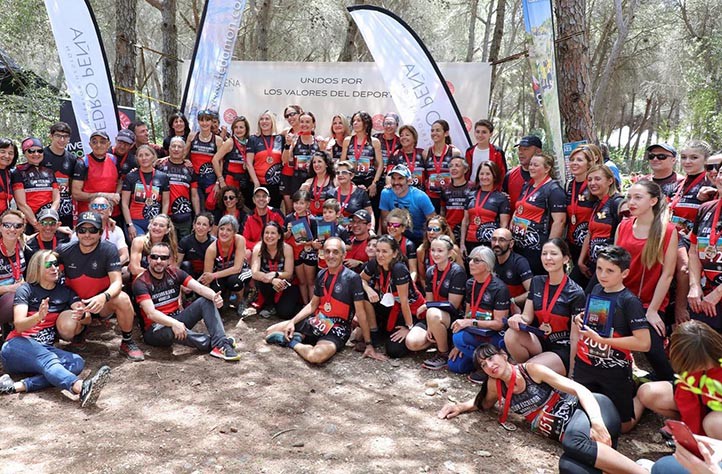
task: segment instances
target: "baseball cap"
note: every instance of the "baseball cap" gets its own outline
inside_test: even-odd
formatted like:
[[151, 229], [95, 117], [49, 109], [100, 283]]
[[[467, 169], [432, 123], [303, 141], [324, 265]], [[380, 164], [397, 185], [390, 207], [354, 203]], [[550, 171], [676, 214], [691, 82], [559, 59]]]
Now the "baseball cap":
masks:
[[29, 137], [25, 139], [24, 139], [21, 144], [22, 151], [25, 152], [29, 149], [35, 146], [42, 148], [43, 146], [41, 140], [37, 138], [33, 137]]
[[372, 221], [372, 217], [368, 211], [364, 209], [360, 209], [353, 214], [353, 216], [366, 222], [366, 223], [370, 223]]
[[411, 178], [411, 173], [409, 169], [406, 165], [400, 164], [398, 164], [394, 166], [394, 167], [389, 173], [389, 175], [393, 174], [397, 174], [409, 179]]
[[646, 152], [650, 152], [652, 148], [658, 147], [663, 149], [671, 153], [672, 153], [672, 155], [676, 157], [677, 153], [676, 149], [672, 146], [668, 144], [664, 143], [660, 143], [658, 144], [654, 144], [646, 148]]
[[102, 229], [102, 219], [100, 214], [91, 211], [87, 211], [80, 214], [77, 224], [77, 226], [84, 224], [89, 224], [93, 225], [97, 229]]
[[92, 132], [90, 136], [90, 140], [91, 139], [96, 136], [99, 136], [107, 140], [111, 140], [109, 139], [109, 135], [105, 131], [101, 130], [97, 130], [93, 132]]
[[40, 221], [51, 218], [55, 220], [56, 222], [60, 220], [59, 215], [57, 211], [51, 208], [48, 208], [41, 210], [38, 216], [38, 221]]
[[116, 137], [116, 142], [123, 142], [129, 144], [134, 144], [136, 138], [134, 132], [130, 130], [126, 129], [121, 129], [118, 133]]
[[523, 137], [514, 147], [524, 146], [525, 147], [534, 146], [538, 148], [542, 148], [543, 147], [541, 139], [538, 137], [533, 135], [529, 135]]
[[262, 191], [266, 193], [266, 194], [270, 196], [270, 192], [269, 191], [266, 187], [261, 186], [256, 188], [255, 187], [253, 194], [255, 195], [257, 192]]

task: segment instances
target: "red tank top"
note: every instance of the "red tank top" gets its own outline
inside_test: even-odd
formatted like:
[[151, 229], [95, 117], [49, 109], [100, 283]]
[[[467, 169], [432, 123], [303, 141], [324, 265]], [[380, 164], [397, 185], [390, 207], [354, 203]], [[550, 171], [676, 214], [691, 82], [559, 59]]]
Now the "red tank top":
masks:
[[[106, 154], [106, 158], [102, 161], [98, 161], [89, 155], [85, 159], [85, 163], [87, 170], [87, 177], [83, 185], [83, 191], [90, 194], [99, 193], [116, 193], [119, 177], [119, 173], [112, 155]], [[84, 212], [89, 209], [89, 202], [81, 201], [77, 203], [78, 213]], [[116, 210], [120, 211], [120, 206], [115, 206]], [[115, 211], [112, 215], [117, 215]]]

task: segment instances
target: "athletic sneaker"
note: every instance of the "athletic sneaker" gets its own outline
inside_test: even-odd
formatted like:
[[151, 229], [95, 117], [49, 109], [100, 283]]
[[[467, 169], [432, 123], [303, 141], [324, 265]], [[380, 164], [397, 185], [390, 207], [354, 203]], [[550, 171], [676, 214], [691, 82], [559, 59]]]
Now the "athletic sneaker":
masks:
[[246, 302], [244, 300], [240, 300], [242, 301], [238, 302], [236, 312], [237, 310], [237, 315], [241, 318], [243, 318], [243, 316], [247, 308]]
[[467, 379], [471, 382], [477, 384], [482, 384], [488, 379], [488, 375], [484, 372], [479, 370], [480, 371], [475, 371], [471, 373], [467, 376]]
[[102, 366], [93, 376], [83, 381], [79, 399], [81, 408], [89, 407], [95, 404], [99, 396], [102, 389], [108, 381], [110, 377], [110, 367], [106, 366]]
[[265, 319], [268, 319], [272, 317], [277, 315], [277, 312], [274, 306], [269, 308], [265, 308], [260, 311], [259, 316]]
[[227, 336], [228, 341], [233, 349], [237, 349], [238, 348], [238, 344], [234, 336]]
[[14, 382], [8, 374], [5, 374], [0, 377], [0, 394], [10, 394], [15, 393]]
[[448, 364], [448, 354], [438, 353], [431, 358], [426, 360], [422, 363], [422, 367], [431, 370], [440, 370], [446, 368]]
[[225, 341], [220, 347], [216, 347], [211, 350], [210, 355], [214, 357], [222, 359], [228, 361], [236, 361], [240, 360], [241, 356], [237, 353], [233, 347], [234, 341]]
[[144, 354], [133, 340], [126, 342], [122, 342], [120, 346], [120, 352], [126, 355], [129, 360], [134, 361], [144, 361]]
[[280, 332], [274, 332], [268, 335], [265, 339], [267, 344], [274, 344], [278, 345], [282, 347], [286, 347], [294, 341], [297, 343], [302, 341], [302, 337], [301, 333], [297, 332], [294, 333], [292, 339], [289, 341], [286, 340], [284, 333]]

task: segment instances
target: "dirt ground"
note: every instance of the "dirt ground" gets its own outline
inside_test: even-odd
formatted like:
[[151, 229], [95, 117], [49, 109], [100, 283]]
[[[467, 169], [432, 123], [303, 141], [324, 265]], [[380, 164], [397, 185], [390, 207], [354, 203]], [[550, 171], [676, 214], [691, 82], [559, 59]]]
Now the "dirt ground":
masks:
[[[532, 434], [517, 420], [518, 431], [508, 432], [499, 426], [492, 413], [472, 413], [450, 421], [437, 419], [434, 414], [445, 402], [465, 400], [475, 395], [478, 388], [462, 377], [445, 371], [433, 372], [421, 368], [423, 353], [400, 361], [382, 363], [362, 358], [349, 347], [320, 368], [307, 365], [290, 349], [266, 346], [262, 335], [269, 322], [253, 317], [243, 321], [231, 316], [225, 319], [227, 333], [240, 339], [241, 362], [228, 363], [177, 345], [172, 350], [143, 347], [147, 361], [133, 364], [117, 353], [119, 337], [112, 328], [94, 327], [88, 333], [88, 348], [80, 353], [86, 358], [86, 372], [105, 362], [112, 367], [112, 378], [94, 409], [82, 410], [55, 388], [32, 394], [1, 396], [0, 404], [0, 472], [216, 473], [221, 472], [246, 473], [556, 473], [560, 446]], [[669, 452], [657, 432], [662, 420], [647, 414], [639, 428], [621, 439], [620, 450], [634, 459], [642, 457], [655, 459]]]

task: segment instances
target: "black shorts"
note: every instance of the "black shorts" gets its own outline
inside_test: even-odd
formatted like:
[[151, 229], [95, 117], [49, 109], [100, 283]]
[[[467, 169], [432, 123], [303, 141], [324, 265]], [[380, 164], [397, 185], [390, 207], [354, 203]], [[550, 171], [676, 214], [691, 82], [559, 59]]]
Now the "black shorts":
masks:
[[291, 183], [293, 176], [281, 175], [279, 184], [278, 189], [281, 195], [292, 195], [289, 191], [291, 186]]
[[294, 265], [297, 266], [302, 265], [306, 265], [310, 266], [317, 267], [318, 263], [318, 253], [316, 250], [309, 252], [302, 250], [299, 255], [298, 259], [294, 260]]
[[569, 373], [571, 352], [571, 348], [570, 345], [565, 345], [557, 344], [550, 342], [545, 338], [538, 338], [542, 347], [542, 352], [551, 352], [557, 354], [563, 362], [566, 372]]
[[619, 414], [622, 423], [630, 421], [634, 419], [634, 406], [633, 401], [636, 391], [636, 387], [632, 378], [631, 366], [627, 368], [601, 369], [593, 367], [583, 362], [578, 357], [575, 362], [575, 370], [573, 376], [573, 380], [583, 385], [592, 392], [599, 393], [605, 395], [611, 399]]
[[337, 354], [345, 347], [346, 343], [350, 337], [351, 331], [347, 328], [343, 328], [339, 326], [335, 326], [328, 334], [322, 335], [324, 334], [319, 335], [315, 328], [309, 324], [308, 319], [305, 319], [294, 329], [304, 335], [304, 339], [302, 343], [311, 345], [315, 345], [320, 341], [330, 341], [335, 345]]

